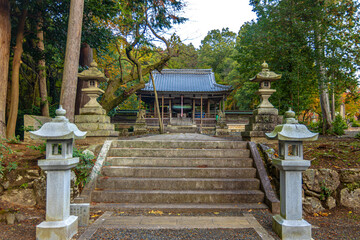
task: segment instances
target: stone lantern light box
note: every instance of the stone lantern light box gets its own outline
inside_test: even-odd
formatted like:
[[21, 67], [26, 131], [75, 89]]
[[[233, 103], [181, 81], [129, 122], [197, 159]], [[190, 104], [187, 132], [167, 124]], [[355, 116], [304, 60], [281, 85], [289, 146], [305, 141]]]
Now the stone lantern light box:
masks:
[[299, 124], [295, 117], [295, 113], [290, 109], [285, 114], [285, 119], [284, 124], [276, 126], [273, 132], [269, 133], [266, 133], [266, 136], [271, 139], [278, 139], [279, 143], [279, 158], [283, 160], [303, 160], [303, 141], [316, 141], [318, 137], [318, 133], [313, 133], [309, 131], [305, 125]]

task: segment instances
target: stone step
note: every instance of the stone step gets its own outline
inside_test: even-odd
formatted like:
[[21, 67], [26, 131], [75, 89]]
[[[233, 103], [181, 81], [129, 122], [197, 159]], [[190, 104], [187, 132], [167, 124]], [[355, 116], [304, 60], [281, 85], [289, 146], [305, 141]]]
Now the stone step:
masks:
[[258, 190], [248, 190], [226, 191], [219, 190], [215, 191], [178, 191], [158, 190], [154, 191], [146, 190], [106, 190], [102, 191], [96, 190], [92, 192], [92, 202], [115, 203], [252, 203], [263, 202], [264, 198], [264, 193]]
[[247, 142], [241, 141], [183, 141], [162, 141], [140, 140], [135, 140], [133, 141], [125, 140], [112, 141], [112, 147], [115, 148], [173, 148], [196, 149], [200, 148], [213, 149], [246, 149], [247, 145]]
[[155, 203], [96, 203], [92, 202], [91, 209], [98, 209], [110, 211], [118, 211], [135, 210], [133, 209], [140, 210], [152, 210], [157, 209], [155, 210], [172, 211], [184, 211], [188, 214], [189, 210], [193, 211], [227, 211], [243, 209], [268, 209], [268, 206], [266, 204], [257, 202], [255, 203], [222, 203], [224, 204], [216, 203], [195, 203], [177, 204], [165, 203], [161, 204]]
[[259, 190], [259, 180], [251, 178], [236, 179], [200, 178], [154, 178], [134, 178], [112, 177], [100, 177], [97, 182], [96, 189], [119, 189], [117, 190], [125, 189], [148, 190]]
[[231, 167], [253, 167], [253, 160], [250, 158], [164, 158], [142, 157], [108, 157], [106, 164], [108, 166], [144, 166], [142, 167], [148, 166], [171, 167]]
[[145, 148], [111, 148], [108, 153], [108, 156], [113, 157], [173, 157], [194, 157], [201, 158], [205, 157], [210, 158], [244, 158], [250, 157], [250, 151], [247, 149], [185, 149], [181, 148], [175, 149], [167, 149]]
[[256, 172], [256, 168], [217, 168], [185, 167], [140, 167], [108, 166], [104, 166], [102, 169], [103, 176], [112, 177], [142, 177], [147, 178], [151, 177], [158, 178], [166, 178], [170, 176], [173, 178], [255, 178]]

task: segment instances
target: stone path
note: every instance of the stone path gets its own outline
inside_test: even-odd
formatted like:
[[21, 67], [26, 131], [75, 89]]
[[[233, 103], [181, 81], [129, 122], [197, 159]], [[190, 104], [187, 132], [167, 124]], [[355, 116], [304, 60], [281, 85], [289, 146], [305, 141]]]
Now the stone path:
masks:
[[118, 229], [154, 230], [163, 229], [207, 229], [245, 229], [243, 230], [253, 229], [261, 239], [268, 240], [274, 239], [259, 223], [252, 214], [244, 214], [244, 216], [221, 216], [217, 217], [199, 216], [113, 216], [113, 212], [107, 211], [96, 221], [80, 236], [79, 240], [84, 240], [89, 239], [100, 229], [107, 231], [110, 231]]

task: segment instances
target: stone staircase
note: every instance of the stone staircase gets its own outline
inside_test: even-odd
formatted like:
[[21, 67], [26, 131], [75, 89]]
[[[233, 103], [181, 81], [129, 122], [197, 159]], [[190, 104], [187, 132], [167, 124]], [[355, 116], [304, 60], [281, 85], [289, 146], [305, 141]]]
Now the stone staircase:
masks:
[[100, 174], [97, 178], [95, 187], [91, 195], [91, 201], [95, 204], [109, 204], [113, 203], [122, 204], [208, 204], [220, 205], [229, 204], [247, 204], [260, 205], [264, 200], [264, 194], [260, 189], [260, 181], [256, 177], [257, 170], [253, 166], [253, 161], [250, 157], [250, 151], [246, 148], [248, 142], [219, 140], [213, 141], [155, 140], [123, 140], [113, 141]]

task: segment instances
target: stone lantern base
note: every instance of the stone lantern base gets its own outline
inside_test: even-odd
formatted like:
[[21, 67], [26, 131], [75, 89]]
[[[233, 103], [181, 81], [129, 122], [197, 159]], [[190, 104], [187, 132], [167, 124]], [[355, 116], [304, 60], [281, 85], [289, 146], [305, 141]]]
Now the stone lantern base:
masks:
[[310, 240], [311, 238], [311, 224], [310, 224], [306, 221], [302, 219], [300, 220], [287, 220], [280, 216], [280, 215], [277, 215], [273, 216], [273, 224], [272, 228], [278, 235], [281, 239], [302, 240], [308, 239]]
[[87, 131], [87, 137], [118, 137], [119, 133], [115, 130], [115, 126], [110, 121], [110, 117], [105, 115], [76, 115], [75, 118], [75, 123], [79, 129], [83, 131]]
[[139, 121], [135, 123], [134, 128], [134, 134], [137, 135], [141, 135], [148, 134], [149, 132], [149, 131], [146, 124], [145, 120], [143, 121]]
[[78, 217], [76, 216], [69, 216], [66, 220], [62, 221], [43, 222], [36, 226], [36, 239], [39, 240], [66, 240], [70, 239], [77, 233], [78, 229]]
[[249, 120], [249, 124], [245, 126], [245, 130], [246, 131], [242, 132], [242, 136], [243, 140], [247, 141], [260, 142], [269, 142], [273, 140], [267, 140], [265, 133], [270, 132], [279, 124], [281, 124], [283, 119], [282, 116], [278, 116], [277, 113], [278, 110], [274, 108], [264, 109], [265, 108], [261, 108], [254, 110], [253, 115]]

